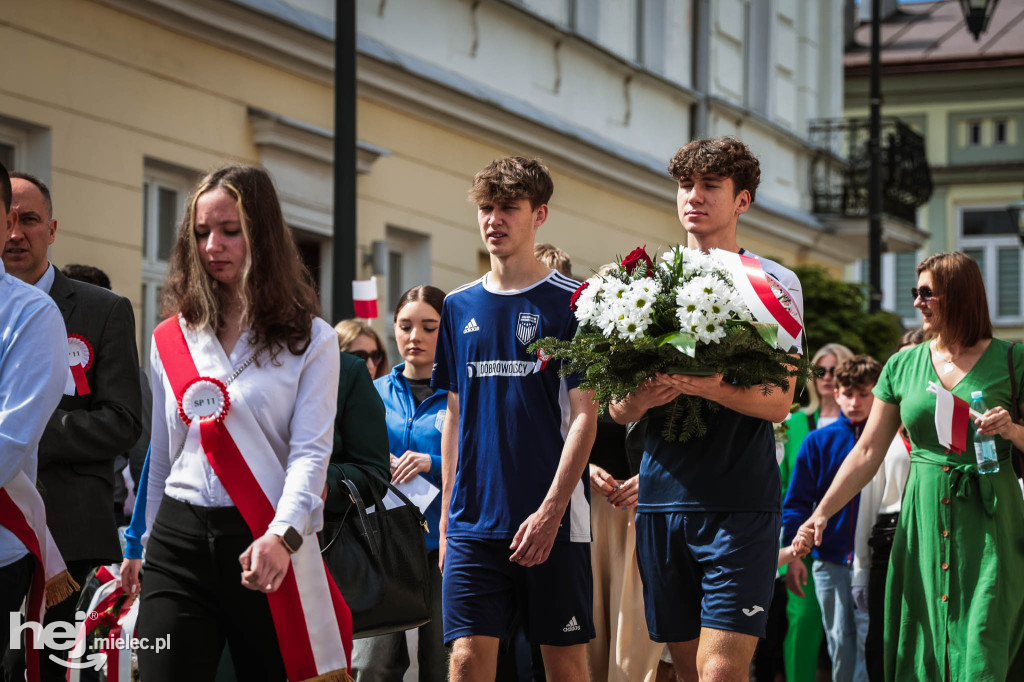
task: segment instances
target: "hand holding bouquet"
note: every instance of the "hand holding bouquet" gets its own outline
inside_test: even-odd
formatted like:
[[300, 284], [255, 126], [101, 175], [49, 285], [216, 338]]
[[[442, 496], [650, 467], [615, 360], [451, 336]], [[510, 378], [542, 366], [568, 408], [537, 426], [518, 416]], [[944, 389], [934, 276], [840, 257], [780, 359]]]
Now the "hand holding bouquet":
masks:
[[[755, 258], [713, 250], [709, 255], [677, 245], [662, 256], [662, 262], [655, 265], [643, 247], [637, 248], [610, 271], [586, 280], [573, 295], [570, 304], [580, 325], [573, 340], [542, 339], [531, 346], [545, 356], [563, 360], [561, 373], [581, 375], [580, 389], [594, 391], [602, 409], [634, 392], [641, 383], [659, 373], [721, 376], [742, 388], [760, 385], [766, 394], [775, 388], [786, 390], [790, 380], [814, 376], [809, 359], [790, 356], [791, 351], [799, 352], [800, 325], [792, 298], [774, 279], [765, 276]], [[662, 434], [666, 439], [684, 441], [707, 432], [703, 414], [720, 406], [697, 396], [681, 395], [663, 408], [669, 410]]]

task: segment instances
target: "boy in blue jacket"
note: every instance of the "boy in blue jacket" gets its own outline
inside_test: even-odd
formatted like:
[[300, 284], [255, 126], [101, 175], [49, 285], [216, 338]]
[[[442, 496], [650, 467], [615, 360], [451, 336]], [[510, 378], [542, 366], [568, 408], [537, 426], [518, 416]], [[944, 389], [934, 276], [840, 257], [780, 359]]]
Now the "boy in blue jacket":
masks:
[[[811, 432], [805, 439], [798, 453], [791, 481], [783, 506], [783, 543], [789, 544], [829, 487], [847, 455], [853, 448], [871, 409], [873, 398], [872, 390], [881, 372], [880, 362], [866, 355], [857, 355], [838, 366], [835, 372], [835, 398], [841, 410], [839, 421]], [[864, 643], [868, 622], [868, 613], [855, 611], [851, 587], [854, 538], [859, 500], [858, 495], [832, 518], [820, 545], [813, 549], [813, 575], [833, 670], [833, 682], [867, 682], [864, 654]]]

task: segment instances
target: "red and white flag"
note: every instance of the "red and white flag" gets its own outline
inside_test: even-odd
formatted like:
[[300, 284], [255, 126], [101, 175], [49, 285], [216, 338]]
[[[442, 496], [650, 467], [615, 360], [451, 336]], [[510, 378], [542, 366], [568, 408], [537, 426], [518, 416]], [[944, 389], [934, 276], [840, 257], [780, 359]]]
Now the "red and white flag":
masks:
[[353, 300], [356, 317], [363, 319], [376, 319], [378, 316], [377, 285], [375, 276], [371, 276], [370, 280], [352, 282], [353, 290]]
[[968, 428], [970, 420], [970, 407], [968, 402], [956, 396], [940, 385], [929, 381], [928, 391], [936, 395], [935, 420], [936, 431], [940, 445], [957, 454], [963, 454], [966, 449]]

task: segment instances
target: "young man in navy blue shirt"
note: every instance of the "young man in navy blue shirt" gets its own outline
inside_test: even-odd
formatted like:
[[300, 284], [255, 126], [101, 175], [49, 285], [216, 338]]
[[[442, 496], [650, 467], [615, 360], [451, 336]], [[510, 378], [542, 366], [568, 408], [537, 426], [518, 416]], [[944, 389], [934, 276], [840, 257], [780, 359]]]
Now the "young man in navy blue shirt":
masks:
[[[878, 361], [866, 355], [857, 355], [842, 363], [835, 371], [835, 398], [840, 408], [840, 420], [808, 434], [800, 447], [783, 507], [784, 542], [793, 540], [799, 529], [829, 488], [842, 463], [853, 448], [868, 416], [874, 399], [872, 391], [882, 370]], [[859, 493], [831, 519], [819, 546], [814, 547], [812, 569], [832, 666], [834, 682], [867, 682], [864, 646], [868, 623], [867, 611], [856, 611], [852, 591], [852, 564], [859, 498]]]
[[[621, 402], [610, 405], [611, 416], [620, 424], [638, 420], [652, 409], [641, 467], [636, 523], [637, 555], [643, 586], [648, 631], [653, 641], [668, 643], [678, 677], [686, 682], [746, 680], [758, 638], [764, 636], [777, 567], [781, 521], [781, 488], [772, 423], [784, 420], [793, 401], [794, 385], [765, 393], [762, 386], [740, 388], [721, 376], [700, 377], [659, 374]], [[802, 294], [799, 281], [792, 272], [774, 262], [742, 250], [737, 242], [737, 220], [752, 204], [760, 177], [759, 161], [742, 142], [728, 137], [692, 141], [677, 152], [667, 170], [678, 181], [677, 210], [689, 247], [706, 252], [716, 248], [757, 258], [764, 272], [789, 294], [790, 312], [802, 320]], [[717, 411], [706, 414], [708, 433], [681, 443], [661, 439], [664, 411], [656, 409], [684, 394], [702, 397], [721, 406]]]
[[547, 170], [538, 160], [510, 157], [494, 161], [476, 175], [469, 197], [476, 205], [480, 234], [490, 255], [491, 269], [485, 276], [450, 293], [443, 305], [432, 386], [449, 391], [441, 444], [443, 490], [439, 553], [443, 573], [442, 598], [445, 643], [451, 643], [450, 681], [494, 681], [499, 641], [519, 619], [529, 640], [541, 647], [547, 679], [570, 682], [589, 680], [584, 644], [593, 637], [589, 489], [585, 470], [596, 430], [596, 407], [591, 393], [579, 391], [577, 378], [558, 376], [559, 362], [546, 362], [527, 349], [535, 340], [548, 336], [571, 339], [577, 325], [568, 303], [579, 283], [548, 268], [533, 257], [536, 232], [546, 219], [553, 186]]

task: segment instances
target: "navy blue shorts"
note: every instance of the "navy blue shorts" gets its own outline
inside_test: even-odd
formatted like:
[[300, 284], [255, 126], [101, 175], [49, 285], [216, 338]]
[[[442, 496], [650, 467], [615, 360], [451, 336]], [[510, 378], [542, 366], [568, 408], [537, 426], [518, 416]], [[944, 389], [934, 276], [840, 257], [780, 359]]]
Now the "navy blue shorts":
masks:
[[555, 542], [547, 560], [540, 565], [524, 567], [509, 561], [511, 540], [487, 540], [460, 537], [448, 538], [442, 580], [442, 600], [444, 639], [446, 645], [463, 636], [480, 635], [502, 638], [509, 634], [516, 623], [521, 622], [528, 640], [533, 644], [563, 646], [586, 643], [595, 636], [593, 621], [593, 585], [589, 543]]
[[651, 640], [658, 642], [684, 642], [699, 638], [701, 626], [760, 637], [765, 637], [767, 618], [775, 581], [781, 528], [781, 514], [768, 512], [693, 512], [641, 513], [636, 514], [636, 547], [638, 564], [643, 586], [646, 619]]

